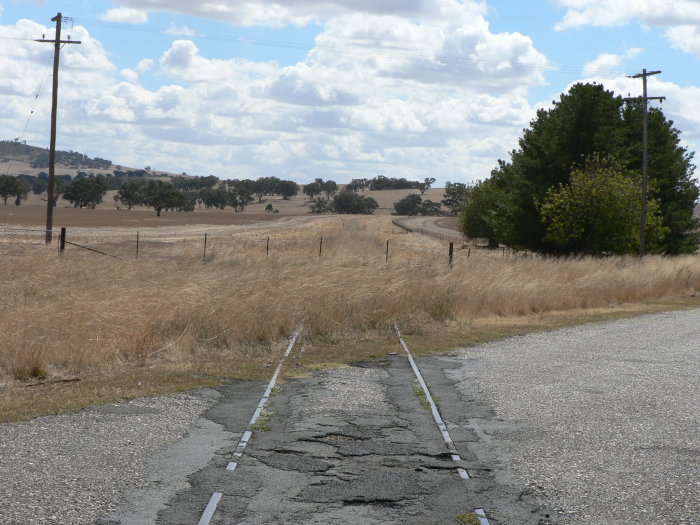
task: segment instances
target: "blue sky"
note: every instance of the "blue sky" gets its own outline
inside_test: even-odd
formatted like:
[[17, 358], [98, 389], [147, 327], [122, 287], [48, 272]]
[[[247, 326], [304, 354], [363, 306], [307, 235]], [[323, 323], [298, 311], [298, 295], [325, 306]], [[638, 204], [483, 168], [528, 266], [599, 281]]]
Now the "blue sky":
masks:
[[0, 68], [7, 73], [0, 78], [0, 121], [5, 139], [21, 136], [32, 144], [47, 146], [50, 86], [35, 100], [38, 87], [47, 81], [51, 46], [30, 40], [53, 32], [52, 18], [58, 11], [76, 20], [66, 22], [64, 30], [84, 44], [64, 47], [62, 58], [58, 145], [125, 165], [231, 178], [273, 175], [305, 182], [320, 177], [346, 182], [352, 178], [385, 175], [468, 182], [486, 177], [499, 158], [506, 158], [537, 109], [546, 106], [576, 81], [597, 81], [621, 94], [640, 95], [642, 82], [625, 77], [645, 69], [664, 71], [650, 81], [650, 94], [667, 96], [663, 109], [681, 131], [684, 144], [693, 151], [700, 142], [700, 3], [696, 0], [660, 0], [625, 6], [615, 0], [414, 0], [402, 3], [388, 0], [299, 0], [292, 3], [249, 0], [211, 0], [204, 11], [201, 3], [181, 0], [43, 1], [0, 0]]

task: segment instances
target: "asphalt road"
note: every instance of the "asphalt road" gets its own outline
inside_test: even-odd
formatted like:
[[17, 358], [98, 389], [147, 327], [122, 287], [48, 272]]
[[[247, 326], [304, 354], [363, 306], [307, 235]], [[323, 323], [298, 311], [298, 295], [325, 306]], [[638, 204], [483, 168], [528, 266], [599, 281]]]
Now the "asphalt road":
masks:
[[[583, 525], [700, 524], [699, 456], [699, 361], [700, 309], [641, 317], [513, 338], [459, 350], [446, 357], [417, 359], [471, 479], [459, 478], [433, 419], [414, 392], [414, 377], [400, 349], [385, 361], [326, 371], [302, 380], [288, 380], [274, 396], [261, 430], [255, 430], [235, 472], [225, 470], [266, 385], [259, 382], [237, 382], [215, 392], [114, 406], [36, 420], [30, 424], [1, 426], [0, 523], [97, 523], [101, 525], [196, 524], [214, 491], [223, 495], [212, 524], [343, 523], [459, 523], [458, 516], [485, 508], [491, 524]], [[31, 455], [43, 458], [39, 477], [37, 467]], [[69, 456], [59, 454], [66, 443], [72, 443]], [[190, 426], [171, 423], [177, 417]]]

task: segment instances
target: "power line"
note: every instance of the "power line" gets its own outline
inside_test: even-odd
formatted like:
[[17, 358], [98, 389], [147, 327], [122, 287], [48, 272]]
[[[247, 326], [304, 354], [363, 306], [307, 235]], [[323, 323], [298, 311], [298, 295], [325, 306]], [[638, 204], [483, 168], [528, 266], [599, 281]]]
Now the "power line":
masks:
[[[53, 54], [51, 54], [48, 59], [45, 68], [45, 73], [41, 81], [33, 100], [33, 104], [28, 115], [21, 133], [18, 138], [18, 142], [22, 142], [26, 134], [29, 124], [35, 113], [36, 109], [43, 94], [50, 74], [51, 63], [53, 60]], [[5, 171], [5, 175], [8, 175], [14, 161], [15, 160], [11, 158]]]
[[[383, 50], [379, 48], [345, 47], [303, 43], [290, 41], [262, 39], [240, 36], [205, 33], [142, 25], [136, 26], [132, 25], [86, 18], [74, 17], [73, 22], [83, 25], [102, 28], [107, 30], [126, 31], [168, 36], [233, 43], [247, 45], [305, 51], [318, 50], [332, 51], [343, 54], [354, 54], [404, 59], [409, 61], [426, 62], [464, 66], [468, 69], [474, 69], [480, 71], [479, 67], [490, 66], [513, 70], [560, 73], [561, 74], [577, 74], [582, 72], [583, 68], [578, 66], [556, 65], [545, 65], [547, 66], [507, 63], [501, 60], [473, 59], [452, 56], [436, 55], [423, 55], [407, 52], [403, 52], [399, 49], [393, 50]], [[612, 68], [599, 68], [599, 74], [626, 73], [631, 72]]]

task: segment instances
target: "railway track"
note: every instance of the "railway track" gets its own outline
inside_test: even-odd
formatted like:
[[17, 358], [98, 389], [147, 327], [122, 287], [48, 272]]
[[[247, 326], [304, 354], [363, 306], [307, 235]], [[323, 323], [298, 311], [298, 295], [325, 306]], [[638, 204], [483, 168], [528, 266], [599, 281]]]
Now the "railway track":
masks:
[[[246, 476], [245, 468], [238, 468], [248, 446], [261, 433], [256, 428], [264, 414], [281, 373], [300, 336], [298, 332], [293, 335], [270, 380], [246, 428], [243, 432], [225, 468], [225, 474], [220, 479], [221, 489], [213, 491], [206, 506], [202, 512], [197, 525], [209, 525], [214, 522], [219, 523], [239, 523], [234, 519], [228, 519], [220, 508], [226, 500], [226, 494], [229, 486], [237, 483], [233, 476]], [[397, 325], [394, 326], [398, 344], [403, 351], [421, 393], [420, 396], [429, 407], [433, 419], [439, 432], [433, 432], [435, 438], [440, 435], [454, 468], [455, 478], [450, 485], [462, 485], [457, 489], [467, 494], [473, 489], [469, 486], [473, 481], [466, 463], [462, 458], [425, 380], [418, 367], [414, 358]], [[485, 508], [475, 507], [457, 517], [462, 522], [483, 525], [490, 525]], [[363, 439], [350, 434], [327, 434], [337, 440]], [[403, 387], [407, 396], [411, 394], [411, 384], [404, 381]], [[286, 453], [289, 451], [283, 450], [277, 453]]]

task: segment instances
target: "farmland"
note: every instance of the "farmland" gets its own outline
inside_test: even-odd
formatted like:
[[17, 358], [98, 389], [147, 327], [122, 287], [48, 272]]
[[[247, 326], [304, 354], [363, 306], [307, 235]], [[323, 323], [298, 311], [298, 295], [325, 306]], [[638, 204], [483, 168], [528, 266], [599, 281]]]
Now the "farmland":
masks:
[[[452, 270], [447, 263], [446, 243], [394, 227], [389, 216], [356, 217], [210, 212], [179, 214], [182, 218], [196, 218], [193, 223], [167, 223], [168, 216], [161, 217], [161, 226], [153, 226], [153, 212], [57, 209], [57, 223], [63, 211], [82, 215], [83, 222], [69, 228], [69, 240], [119, 256], [115, 259], [69, 246], [63, 256], [39, 243], [2, 245], [2, 317], [0, 321], [0, 384], [5, 400], [0, 419], [10, 420], [134, 396], [174, 391], [219, 383], [223, 378], [262, 378], [288, 335], [301, 327], [306, 342], [303, 355], [290, 365], [292, 375], [386, 354], [392, 346], [390, 322], [399, 321], [417, 353], [434, 353], [492, 338], [594, 320], [699, 304], [695, 293], [700, 289], [700, 261], [697, 257], [597, 258], [562, 259], [479, 250], [458, 250]], [[134, 234], [142, 231], [142, 252], [135, 258]], [[132, 223], [111, 222], [102, 215], [129, 217]], [[215, 223], [215, 216], [237, 219], [234, 223]], [[209, 235], [206, 259], [203, 255], [203, 233]], [[35, 207], [6, 207], [14, 213]], [[27, 218], [23, 225], [41, 225]]]

